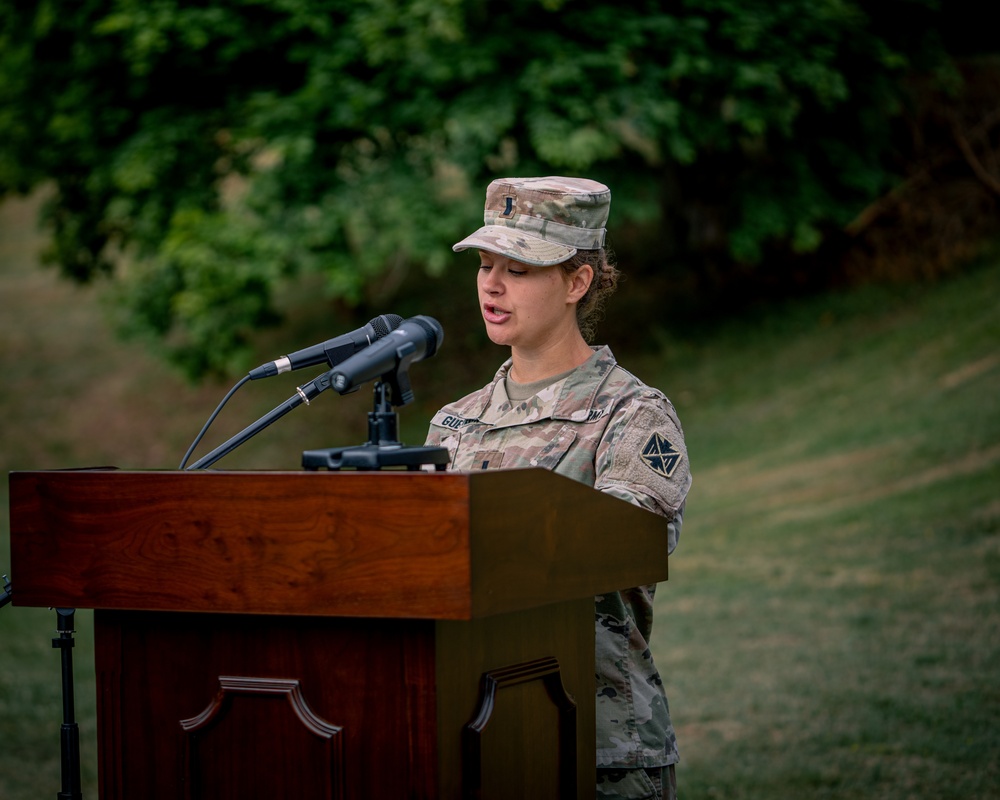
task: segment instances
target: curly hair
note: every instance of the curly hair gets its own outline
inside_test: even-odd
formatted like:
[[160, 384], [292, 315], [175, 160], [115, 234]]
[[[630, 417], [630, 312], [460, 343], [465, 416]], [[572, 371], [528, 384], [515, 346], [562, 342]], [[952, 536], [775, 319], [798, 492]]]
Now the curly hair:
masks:
[[587, 291], [577, 304], [577, 319], [582, 334], [587, 342], [592, 342], [596, 329], [596, 325], [602, 317], [605, 302], [614, 292], [618, 284], [619, 271], [613, 262], [612, 257], [606, 248], [590, 250], [580, 250], [572, 257], [560, 265], [567, 275], [571, 275], [584, 265], [589, 263], [595, 274]]

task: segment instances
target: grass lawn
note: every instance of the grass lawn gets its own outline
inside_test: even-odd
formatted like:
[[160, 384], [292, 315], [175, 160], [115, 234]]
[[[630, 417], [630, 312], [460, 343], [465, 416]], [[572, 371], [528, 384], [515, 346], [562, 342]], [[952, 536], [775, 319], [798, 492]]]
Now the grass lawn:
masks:
[[657, 656], [669, 690], [683, 757], [677, 774], [684, 798], [995, 798], [1000, 793], [1000, 270], [994, 265], [941, 285], [896, 293], [869, 289], [751, 316], [699, 344], [668, 353], [661, 383], [675, 398], [684, 422], [695, 478], [681, 543], [672, 562], [671, 579], [658, 593]]
[[[1000, 798], [1000, 266], [998, 262], [936, 285], [898, 290], [867, 289], [751, 312], [724, 329], [664, 341], [661, 357], [640, 359], [618, 352], [625, 365], [672, 396], [685, 427], [695, 479], [670, 581], [659, 588], [654, 642], [683, 752], [677, 775], [684, 798]], [[172, 468], [229, 385], [190, 387], [134, 344], [117, 342], [109, 332], [95, 291], [70, 288], [33, 264], [34, 236], [25, 206], [0, 207], [0, 363], [6, 382], [0, 397], [0, 466], [7, 470], [112, 464], [140, 468]], [[7, 606], [0, 613], [0, 799], [19, 800], [55, 795], [59, 789], [60, 685], [54, 611]], [[280, 435], [261, 436], [221, 466], [296, 468], [301, 449], [363, 441], [368, 399], [323, 403], [283, 420]], [[90, 616], [77, 613], [77, 710], [82, 732], [84, 797], [96, 797], [95, 706]], [[294, 381], [238, 393], [214, 428], [201, 454], [294, 393]], [[8, 571], [7, 483], [0, 485], [0, 572]], [[404, 439], [411, 444], [429, 414], [409, 408]]]

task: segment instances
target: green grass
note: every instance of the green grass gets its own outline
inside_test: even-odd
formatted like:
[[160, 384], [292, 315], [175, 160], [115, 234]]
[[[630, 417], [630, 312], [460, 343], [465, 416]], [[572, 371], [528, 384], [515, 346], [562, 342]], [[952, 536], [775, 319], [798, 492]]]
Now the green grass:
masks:
[[1000, 796], [1000, 268], [992, 265], [940, 285], [896, 293], [873, 288], [751, 315], [697, 344], [677, 346], [663, 367], [645, 365], [675, 397], [686, 431], [695, 478], [680, 546], [672, 562], [671, 581], [659, 591], [655, 648], [670, 694], [683, 757], [678, 774], [685, 798], [987, 798]]
[[[659, 588], [654, 643], [668, 689], [682, 753], [678, 774], [683, 800], [782, 798], [993, 798], [1000, 794], [1000, 266], [993, 263], [940, 284], [894, 291], [872, 288], [749, 312], [722, 329], [663, 339], [663, 356], [643, 359], [618, 351], [627, 366], [671, 395], [684, 422], [695, 478], [681, 542], [671, 564], [671, 580]], [[116, 342], [103, 318], [97, 289], [76, 290], [35, 266], [28, 206], [0, 206], [0, 409], [0, 466], [7, 470], [112, 464], [138, 468], [171, 468], [230, 384], [190, 387], [134, 343]], [[46, 609], [0, 608], [0, 799], [51, 797], [59, 790], [59, 655], [51, 646], [56, 616]], [[363, 441], [369, 400], [363, 393], [302, 408], [229, 457], [219, 466], [296, 468], [301, 449]], [[78, 613], [77, 713], [81, 723], [85, 797], [96, 797], [95, 706], [90, 616]], [[201, 454], [292, 394], [297, 378], [244, 388], [212, 428]], [[414, 376], [420, 402], [403, 410], [404, 440], [413, 444], [440, 399], [474, 387], [451, 386], [449, 363], [437, 359]], [[280, 353], [313, 340], [316, 332], [299, 330], [261, 338], [262, 354]], [[0, 485], [0, 572], [8, 570], [7, 481]], [[498, 353], [485, 354], [481, 384], [491, 376]]]

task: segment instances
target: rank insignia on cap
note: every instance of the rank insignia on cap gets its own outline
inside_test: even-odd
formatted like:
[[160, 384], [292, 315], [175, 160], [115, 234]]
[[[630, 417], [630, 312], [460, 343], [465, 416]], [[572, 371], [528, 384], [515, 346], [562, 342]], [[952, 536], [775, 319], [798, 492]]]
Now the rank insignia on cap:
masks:
[[681, 458], [681, 454], [668, 440], [658, 433], [653, 433], [647, 441], [642, 450], [641, 455], [643, 460], [653, 471], [667, 478], [671, 477]]

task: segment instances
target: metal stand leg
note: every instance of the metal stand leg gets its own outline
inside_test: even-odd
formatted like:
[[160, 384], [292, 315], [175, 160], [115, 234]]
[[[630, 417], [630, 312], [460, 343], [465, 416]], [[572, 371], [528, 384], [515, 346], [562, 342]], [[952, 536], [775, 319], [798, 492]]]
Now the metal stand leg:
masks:
[[75, 706], [73, 672], [72, 649], [75, 645], [73, 638], [75, 609], [56, 608], [58, 637], [53, 639], [53, 647], [61, 649], [63, 712], [63, 723], [61, 727], [61, 753], [62, 789], [57, 796], [60, 800], [82, 800], [79, 741], [79, 730], [75, 718]]

